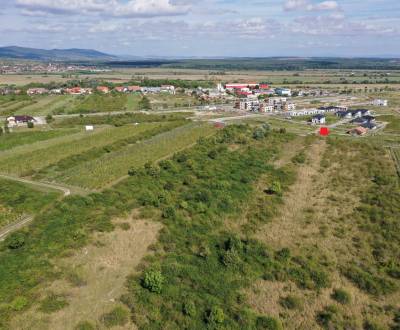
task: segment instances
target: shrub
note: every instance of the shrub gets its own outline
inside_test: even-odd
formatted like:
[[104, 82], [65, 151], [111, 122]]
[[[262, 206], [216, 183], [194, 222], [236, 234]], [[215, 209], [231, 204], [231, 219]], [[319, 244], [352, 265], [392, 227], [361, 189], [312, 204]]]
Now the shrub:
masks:
[[102, 315], [101, 320], [104, 325], [109, 328], [116, 326], [123, 326], [128, 323], [129, 319], [129, 311], [125, 308], [121, 306], [118, 306], [108, 313]]
[[344, 271], [344, 275], [354, 283], [360, 289], [373, 295], [383, 295], [394, 292], [396, 288], [394, 283], [382, 277], [377, 276], [356, 266], [351, 266]]
[[151, 292], [157, 293], [161, 293], [163, 284], [164, 282], [164, 278], [161, 272], [153, 270], [149, 270], [144, 273], [144, 276], [142, 280], [142, 286], [147, 289]]
[[224, 322], [225, 318], [224, 312], [221, 308], [217, 306], [213, 306], [209, 311], [207, 311], [206, 317], [207, 323], [214, 324], [220, 324]]
[[319, 312], [317, 315], [317, 321], [323, 328], [328, 329], [342, 329], [342, 318], [337, 307], [333, 305], [330, 305], [325, 307], [323, 311]]
[[137, 173], [138, 172], [136, 168], [130, 168], [128, 171], [128, 175], [131, 176], [135, 176]]
[[297, 154], [297, 155], [292, 158], [292, 162], [295, 164], [304, 164], [306, 160], [306, 156], [304, 152], [305, 151], [301, 151], [301, 152]]
[[172, 218], [174, 217], [176, 213], [174, 207], [168, 206], [170, 207], [167, 207], [163, 210], [162, 217], [166, 219]]
[[32, 122], [28, 122], [27, 125], [27, 127], [31, 129], [34, 128], [34, 123]]
[[13, 234], [12, 234], [7, 238], [6, 243], [9, 249], [15, 250], [18, 249], [22, 248], [25, 244], [25, 235], [22, 233], [15, 233]]
[[281, 183], [278, 181], [274, 181], [271, 185], [267, 190], [267, 193], [272, 194], [279, 195], [277, 196], [282, 195], [282, 190]]
[[264, 129], [260, 128], [257, 128], [253, 133], [253, 138], [257, 140], [261, 140], [265, 138], [265, 133]]
[[39, 310], [45, 313], [52, 313], [62, 309], [67, 306], [68, 306], [68, 302], [66, 301], [65, 297], [61, 295], [57, 295], [52, 293], [42, 301]]
[[258, 317], [256, 321], [256, 329], [263, 330], [283, 330], [283, 327], [280, 321], [272, 317], [262, 316], [260, 317]]
[[77, 330], [93, 330], [97, 329], [95, 327], [91, 322], [87, 321], [84, 321], [80, 322], [76, 325], [74, 329]]
[[384, 326], [380, 325], [375, 322], [368, 320], [364, 322], [363, 327], [364, 330], [384, 330], [387, 328]]
[[285, 297], [280, 300], [280, 304], [285, 308], [290, 309], [294, 309], [301, 310], [303, 307], [303, 300], [299, 297], [297, 297], [289, 295], [290, 296]]
[[27, 298], [22, 296], [17, 296], [19, 297], [14, 298], [10, 306], [14, 311], [19, 311], [23, 310], [27, 306], [29, 302]]
[[185, 301], [182, 306], [182, 310], [183, 314], [188, 316], [193, 317], [196, 315], [196, 307], [193, 301]]
[[332, 294], [332, 298], [338, 302], [342, 304], [349, 304], [351, 300], [351, 297], [349, 293], [342, 289], [335, 289], [333, 293]]

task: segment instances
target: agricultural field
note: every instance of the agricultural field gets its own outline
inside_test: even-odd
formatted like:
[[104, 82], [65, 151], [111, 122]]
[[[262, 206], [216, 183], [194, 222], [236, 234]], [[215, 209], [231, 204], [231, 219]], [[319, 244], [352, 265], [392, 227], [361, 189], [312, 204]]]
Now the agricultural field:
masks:
[[79, 132], [77, 129], [69, 129], [47, 130], [36, 130], [28, 130], [14, 131], [13, 133], [0, 135], [0, 152], [7, 150], [12, 149], [18, 146], [28, 145], [37, 142], [48, 140], [59, 137]]
[[144, 131], [154, 126], [156, 124], [143, 124], [138, 126], [130, 125], [112, 128], [108, 127], [101, 128], [92, 133], [71, 135], [75, 140], [62, 140], [55, 144], [43, 148], [32, 150], [28, 150], [25, 152], [11, 152], [5, 155], [0, 155], [0, 172], [10, 174], [21, 176], [27, 176], [32, 175], [42, 169], [61, 160], [66, 157], [82, 153], [96, 147], [106, 146], [112, 143], [129, 137]]
[[214, 133], [215, 129], [205, 124], [188, 124], [188, 125], [176, 128], [167, 132], [157, 135], [140, 143], [128, 146], [120, 150], [106, 154], [92, 161], [86, 162], [70, 168], [63, 172], [59, 175], [51, 178], [57, 181], [76, 186], [92, 189], [99, 189], [127, 175], [128, 171], [133, 167], [140, 167], [149, 162], [153, 163], [171, 155], [195, 143], [201, 137], [205, 137]]

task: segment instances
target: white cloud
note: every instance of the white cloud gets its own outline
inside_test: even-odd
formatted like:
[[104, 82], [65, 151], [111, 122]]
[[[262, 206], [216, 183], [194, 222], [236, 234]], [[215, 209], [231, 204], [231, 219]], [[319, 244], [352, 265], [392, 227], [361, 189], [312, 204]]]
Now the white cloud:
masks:
[[335, 1], [325, 1], [320, 3], [314, 4], [310, 4], [307, 6], [307, 10], [312, 11], [329, 11], [338, 10], [339, 8], [339, 6], [337, 2]]
[[284, 9], [287, 11], [303, 10], [310, 11], [332, 11], [339, 10], [340, 8], [339, 4], [335, 1], [330, 0], [317, 3], [311, 3], [310, 0], [287, 0], [284, 4]]
[[95, 14], [102, 14], [113, 17], [148, 17], [167, 16], [182, 15], [187, 13], [191, 7], [184, 1], [162, 0], [129, 0], [127, 3], [120, 0], [88, 0], [84, 1], [78, 0], [17, 0], [16, 5], [24, 10], [26, 14], [38, 13], [41, 14], [45, 13], [56, 14], [84, 14], [88, 15]]

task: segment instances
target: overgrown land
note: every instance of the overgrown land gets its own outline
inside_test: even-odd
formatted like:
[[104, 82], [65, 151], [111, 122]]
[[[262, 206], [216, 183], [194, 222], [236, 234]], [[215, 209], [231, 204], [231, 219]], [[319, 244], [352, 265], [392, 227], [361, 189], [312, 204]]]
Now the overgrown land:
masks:
[[[72, 258], [78, 258], [92, 249], [105, 247], [101, 237], [126, 231], [143, 221], [161, 224], [158, 238], [141, 262], [132, 265], [118, 296], [110, 301], [110, 292], [92, 303], [97, 306], [105, 303], [105, 312], [99, 315], [73, 314], [65, 324], [65, 329], [102, 329], [116, 327], [123, 329], [360, 329], [400, 329], [400, 276], [399, 229], [400, 199], [399, 185], [393, 162], [385, 148], [366, 139], [357, 141], [341, 137], [324, 140], [314, 137], [297, 137], [282, 130], [274, 130], [267, 124], [251, 125], [230, 125], [209, 138], [200, 138], [195, 145], [160, 161], [130, 167], [128, 177], [109, 189], [84, 196], [73, 196], [54, 203], [52, 208], [44, 208], [30, 227], [10, 235], [0, 246], [0, 328], [48, 329], [75, 304], [73, 286], [84, 292], [91, 284], [84, 275], [66, 270], [61, 266]], [[110, 264], [116, 270], [109, 282], [118, 283], [118, 270], [126, 267], [108, 259], [103, 268]], [[52, 283], [68, 281], [70, 286], [62, 292], [52, 291]], [[64, 168], [69, 162], [60, 162], [38, 173]], [[114, 219], [127, 219], [122, 223]], [[96, 275], [101, 276], [102, 267]]]

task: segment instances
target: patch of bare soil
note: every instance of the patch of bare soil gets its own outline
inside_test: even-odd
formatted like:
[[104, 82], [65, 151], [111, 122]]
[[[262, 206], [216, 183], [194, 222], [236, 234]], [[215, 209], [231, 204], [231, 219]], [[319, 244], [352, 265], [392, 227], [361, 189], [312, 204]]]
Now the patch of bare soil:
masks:
[[[30, 311], [14, 320], [12, 329], [53, 330], [53, 329], [72, 330], [80, 321], [89, 321], [97, 326], [96, 330], [105, 328], [99, 321], [100, 317], [118, 305], [118, 299], [125, 291], [125, 283], [127, 276], [133, 273], [136, 267], [147, 253], [150, 245], [156, 242], [161, 225], [150, 221], [134, 219], [119, 219], [114, 222], [119, 225], [112, 233], [101, 233], [96, 236], [93, 244], [82, 249], [72, 256], [64, 259], [60, 267], [66, 276], [65, 280], [55, 282], [44, 292], [44, 296], [50, 292], [66, 296], [69, 305], [53, 314], [45, 314], [37, 310]], [[130, 324], [125, 327], [119, 329], [136, 329], [136, 325]], [[129, 222], [129, 227], [125, 224]]]

